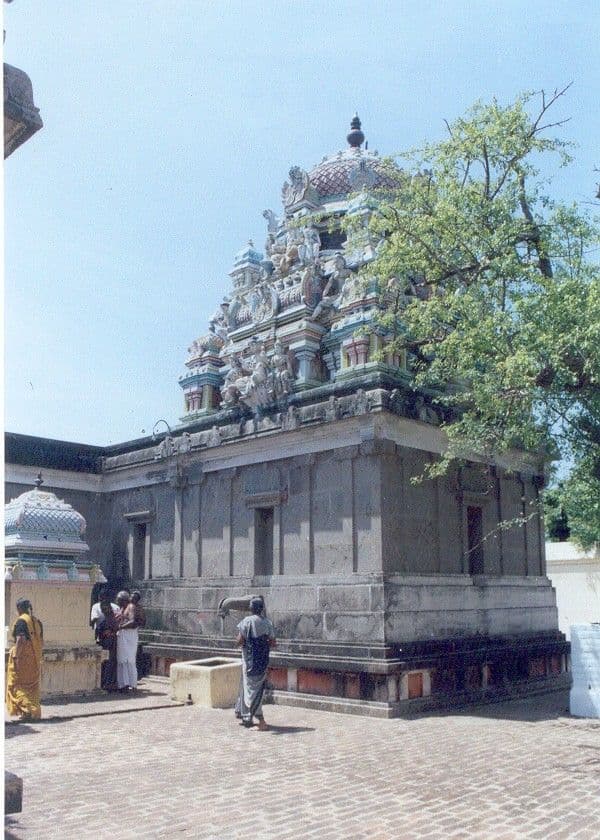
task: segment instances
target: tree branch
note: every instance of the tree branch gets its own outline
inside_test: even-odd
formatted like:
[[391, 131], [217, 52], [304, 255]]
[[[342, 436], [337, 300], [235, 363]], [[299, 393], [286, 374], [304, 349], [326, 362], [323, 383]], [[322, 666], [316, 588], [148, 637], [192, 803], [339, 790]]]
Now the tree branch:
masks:
[[522, 212], [529, 224], [531, 229], [531, 234], [529, 240], [533, 246], [538, 256], [538, 267], [543, 276], [549, 279], [553, 278], [553, 271], [551, 263], [544, 251], [541, 235], [539, 227], [535, 221], [527, 200], [525, 189], [525, 177], [522, 171], [519, 175], [519, 184], [520, 190], [519, 199]]

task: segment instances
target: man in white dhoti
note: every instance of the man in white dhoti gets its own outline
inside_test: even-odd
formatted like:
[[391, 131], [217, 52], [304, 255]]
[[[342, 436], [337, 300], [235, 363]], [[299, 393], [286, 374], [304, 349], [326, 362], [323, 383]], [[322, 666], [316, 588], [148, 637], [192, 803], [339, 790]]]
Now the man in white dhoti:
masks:
[[131, 603], [129, 593], [121, 590], [117, 596], [119, 629], [117, 637], [117, 685], [120, 691], [125, 692], [133, 690], [137, 687], [137, 679], [136, 658], [138, 643], [138, 628], [134, 604]]

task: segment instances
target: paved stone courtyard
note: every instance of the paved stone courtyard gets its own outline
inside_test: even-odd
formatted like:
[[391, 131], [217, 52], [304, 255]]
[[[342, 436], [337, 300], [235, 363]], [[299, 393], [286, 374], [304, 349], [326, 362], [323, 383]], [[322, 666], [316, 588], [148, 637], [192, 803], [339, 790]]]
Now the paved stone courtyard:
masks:
[[92, 840], [139, 838], [316, 838], [323, 840], [419, 838], [590, 838], [600, 838], [600, 722], [571, 719], [567, 712], [568, 696], [563, 693], [453, 713], [398, 720], [375, 719], [278, 706], [264, 708], [273, 731], [264, 734], [241, 728], [230, 712], [169, 703], [166, 682], [151, 679], [144, 682], [137, 697], [45, 706], [43, 723], [6, 725], [5, 766], [24, 779], [24, 812], [5, 818], [6, 837], [27, 840]]

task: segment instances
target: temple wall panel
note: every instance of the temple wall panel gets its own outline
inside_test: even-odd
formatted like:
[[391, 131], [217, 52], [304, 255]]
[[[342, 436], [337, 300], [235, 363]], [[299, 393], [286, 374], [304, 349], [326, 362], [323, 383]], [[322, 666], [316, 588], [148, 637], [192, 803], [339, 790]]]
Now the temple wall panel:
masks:
[[501, 530], [499, 526], [498, 513], [497, 505], [495, 503], [495, 497], [487, 500], [482, 506], [483, 528], [483, 546], [484, 568], [485, 574], [495, 576], [502, 574], [501, 539]]
[[199, 573], [200, 555], [200, 518], [201, 488], [200, 484], [193, 484], [186, 488], [183, 494], [182, 517], [182, 569], [184, 578], [196, 577]]
[[286, 575], [307, 575], [310, 571], [312, 546], [310, 520], [311, 504], [312, 468], [308, 458], [289, 461], [286, 466], [287, 482], [287, 502], [280, 507], [280, 527], [282, 538], [281, 572]]
[[438, 519], [437, 523], [440, 557], [440, 574], [462, 574], [463, 568], [461, 522], [461, 509], [456, 488], [456, 477], [452, 471], [450, 473], [437, 479], [438, 507]]
[[382, 484], [384, 471], [389, 470], [393, 471], [395, 467], [395, 454], [383, 456], [360, 454], [352, 460], [354, 523], [354, 570], [362, 574], [380, 572], [385, 561], [382, 539], [382, 499]]
[[280, 476], [277, 464], [269, 463], [264, 464], [254, 464], [243, 467], [241, 471], [241, 475], [234, 485], [235, 490], [241, 495], [246, 496], [251, 496], [257, 494], [280, 491]]
[[540, 512], [541, 502], [537, 491], [531, 480], [524, 480], [525, 511], [526, 519], [527, 560], [528, 574], [533, 576], [545, 574], [544, 563], [544, 540], [543, 523], [540, 518]]
[[400, 525], [402, 532], [402, 543], [403, 549], [402, 566], [405, 571], [424, 573], [436, 572], [439, 567], [439, 548], [437, 526], [435, 515], [437, 507], [437, 490], [435, 481], [427, 479], [413, 483], [412, 479], [421, 477], [430, 458], [427, 454], [417, 450], [402, 449], [403, 465], [403, 493], [404, 503], [402, 507]]
[[515, 524], [502, 530], [503, 566], [503, 574], [508, 575], [527, 575], [527, 561], [525, 553], [525, 531], [522, 525], [518, 524], [523, 516], [523, 507], [521, 482], [514, 475], [502, 477], [499, 482], [501, 517], [504, 522], [517, 520]]
[[226, 473], [211, 473], [207, 474], [202, 486], [201, 521], [200, 529], [202, 557], [202, 577], [224, 577], [230, 574], [230, 540], [231, 476]]
[[404, 484], [403, 475], [404, 465], [401, 457], [397, 452], [384, 458], [381, 465], [381, 504], [382, 536], [382, 554], [383, 570], [387, 573], [393, 574], [403, 571], [405, 567], [405, 560], [404, 533], [401, 526], [404, 501]]
[[512, 635], [521, 632], [532, 634], [551, 631], [556, 627], [557, 615], [554, 593], [548, 580], [531, 580], [500, 577], [488, 579], [485, 585], [476, 585], [469, 576], [413, 576], [406, 575], [392, 578], [386, 583], [386, 641], [399, 643], [409, 641], [425, 640], [434, 636], [441, 638], [478, 635]]
[[311, 517], [313, 530], [314, 556], [314, 570], [316, 574], [348, 574], [353, 572], [352, 467], [350, 458], [337, 458], [335, 454], [318, 455], [313, 469]]
[[175, 556], [174, 538], [175, 532], [175, 524], [174, 493], [172, 488], [166, 483], [152, 487], [152, 495], [154, 503], [154, 519], [151, 524], [152, 562], [152, 577], [157, 578], [164, 577], [179, 576], [179, 558]]
[[256, 468], [249, 467], [243, 469], [233, 478], [231, 500], [231, 525], [232, 559], [233, 563], [232, 574], [236, 576], [252, 576], [254, 572], [254, 522], [255, 510], [246, 506], [246, 492], [254, 493], [263, 492], [264, 483], [260, 480], [264, 471]]

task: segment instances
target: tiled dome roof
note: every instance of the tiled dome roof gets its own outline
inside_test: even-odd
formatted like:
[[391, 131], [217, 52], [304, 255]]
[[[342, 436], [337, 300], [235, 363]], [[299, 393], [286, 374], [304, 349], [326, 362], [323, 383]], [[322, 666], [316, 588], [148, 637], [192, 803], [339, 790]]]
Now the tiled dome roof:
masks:
[[81, 542], [87, 525], [83, 516], [73, 509], [71, 505], [57, 498], [53, 493], [42, 491], [37, 488], [22, 494], [5, 505], [5, 534], [7, 538], [16, 535], [59, 542]]
[[397, 176], [389, 163], [383, 160], [376, 154], [360, 148], [351, 148], [328, 157], [310, 171], [309, 176], [310, 182], [322, 199], [345, 195], [358, 190], [364, 185], [379, 188], [385, 187], [393, 188], [398, 186], [400, 169]]
[[376, 151], [371, 152], [361, 146], [366, 137], [361, 129], [361, 123], [357, 113], [351, 121], [351, 129], [347, 137], [349, 146], [346, 150], [326, 157], [308, 174], [309, 182], [322, 200], [345, 196], [364, 187], [385, 188], [393, 189], [399, 186], [401, 171], [390, 160], [382, 160]]

